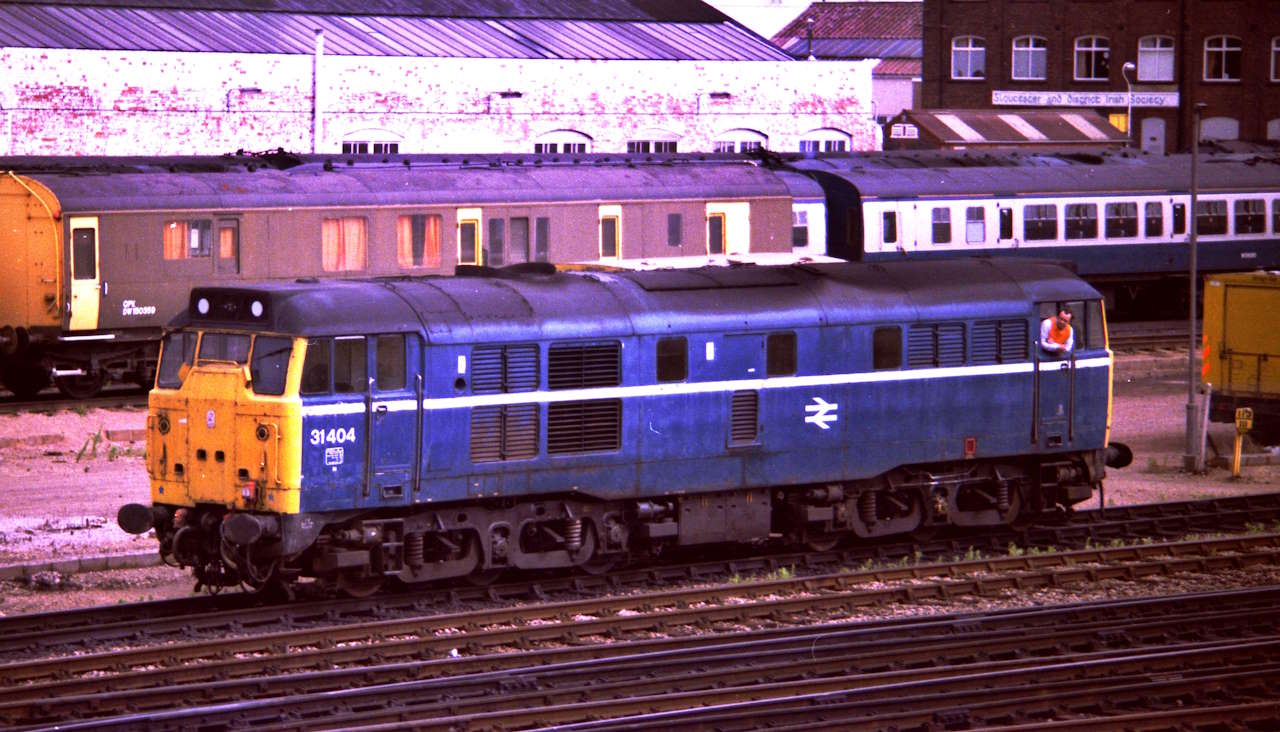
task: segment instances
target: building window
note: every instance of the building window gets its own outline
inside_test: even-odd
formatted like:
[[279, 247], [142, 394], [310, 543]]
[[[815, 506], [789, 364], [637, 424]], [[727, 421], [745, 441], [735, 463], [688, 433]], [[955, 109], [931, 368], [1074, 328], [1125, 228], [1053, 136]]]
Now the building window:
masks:
[[985, 243], [985, 213], [983, 208], [979, 206], [967, 207], [966, 212], [966, 243], [972, 244], [979, 243], [977, 244]]
[[671, 140], [632, 140], [627, 142], [627, 152], [635, 154], [651, 153], [673, 153], [677, 152], [677, 141]]
[[559, 153], [572, 154], [584, 154], [588, 152], [593, 139], [581, 132], [569, 129], [559, 129], [539, 135], [534, 142], [534, 154], [555, 154]]
[[1057, 238], [1057, 205], [1047, 204], [1049, 205], [1027, 205], [1024, 209], [1024, 240], [1048, 240]]
[[1014, 39], [1013, 43], [1012, 68], [1012, 79], [1017, 80], [1046, 80], [1047, 56], [1047, 40], [1041, 37], [1033, 36], [1023, 36]]
[[821, 128], [808, 131], [802, 137], [800, 144], [800, 151], [810, 153], [840, 153], [847, 152], [850, 148], [851, 135], [841, 130], [834, 128]]
[[1121, 238], [1137, 236], [1137, 204], [1129, 201], [1124, 203], [1108, 203], [1105, 207], [1105, 234], [1107, 238]]
[[729, 130], [718, 135], [713, 142], [713, 151], [719, 153], [732, 153], [736, 151], [740, 153], [745, 153], [763, 150], [767, 146], [768, 138], [762, 133], [752, 129], [741, 128]]
[[397, 218], [397, 262], [401, 269], [420, 268], [435, 268], [440, 266], [441, 232], [442, 217], [438, 215], [404, 215]]
[[1079, 81], [1105, 81], [1109, 79], [1109, 41], [1105, 37], [1097, 36], [1084, 36], [1075, 41], [1075, 79]]
[[1065, 220], [1064, 233], [1066, 239], [1092, 239], [1097, 237], [1098, 225], [1096, 204], [1069, 204], [1065, 207], [1064, 216]]
[[799, 151], [803, 153], [817, 153], [820, 149], [820, 142], [816, 140], [801, 140], [799, 144]]
[[974, 36], [962, 36], [952, 39], [952, 79], [985, 79], [985, 42], [982, 38]]
[[1206, 38], [1204, 48], [1204, 72], [1203, 77], [1205, 81], [1237, 81], [1241, 79], [1242, 49], [1240, 37], [1221, 35]]
[[172, 220], [164, 223], [163, 255], [165, 260], [174, 260], [207, 257], [211, 256], [212, 246], [212, 220]]
[[932, 209], [932, 240], [934, 244], [950, 243], [951, 239], [951, 230], [950, 209], [943, 207], [936, 207]]
[[1175, 59], [1173, 38], [1166, 36], [1146, 36], [1139, 39], [1137, 70], [1137, 80], [1147, 82], [1168, 82], [1174, 80], [1174, 69]]
[[1245, 199], [1235, 201], [1234, 206], [1235, 219], [1234, 230], [1236, 234], [1243, 234], [1262, 233], [1266, 231], [1265, 220], [1265, 201], [1261, 199]]
[[399, 152], [398, 142], [347, 141], [342, 142], [342, 154], [371, 154], [375, 155], [388, 154], [395, 154]]
[[322, 222], [322, 269], [327, 272], [358, 271], [366, 268], [367, 244], [367, 220], [362, 217], [343, 217], [339, 218], [325, 218]]

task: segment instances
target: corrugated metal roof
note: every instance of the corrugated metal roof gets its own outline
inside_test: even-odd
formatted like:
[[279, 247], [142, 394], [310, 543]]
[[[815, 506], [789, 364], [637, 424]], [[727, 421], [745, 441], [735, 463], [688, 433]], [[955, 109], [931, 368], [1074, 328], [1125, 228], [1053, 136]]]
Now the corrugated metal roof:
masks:
[[803, 57], [811, 54], [817, 57], [827, 59], [903, 58], [918, 59], [922, 57], [923, 43], [921, 39], [813, 39], [811, 47], [808, 38], [791, 40], [783, 49], [792, 56]]
[[[57, 3], [0, 3], [0, 46], [73, 49], [298, 54], [313, 52], [316, 29], [324, 32], [326, 55], [625, 60], [788, 60], [789, 55], [727, 18], [697, 20], [698, 13], [650, 13], [655, 6], [685, 4], [640, 0], [603, 2], [599, 11], [584, 13], [584, 19], [561, 17], [535, 17], [534, 10], [556, 3], [504, 3], [495, 0], [477, 3], [423, 3], [435, 6], [474, 6], [469, 17], [433, 15], [320, 13], [191, 8], [88, 7]], [[517, 11], [478, 18], [479, 10], [498, 10], [509, 6]], [[339, 7], [345, 3], [320, 3]], [[376, 5], [402, 6], [395, 2]], [[215, 4], [192, 2], [192, 6]]]
[[[816, 50], [823, 41], [865, 41], [894, 39], [916, 41], [915, 52], [910, 56], [919, 58], [921, 54], [923, 31], [923, 8], [920, 2], [869, 2], [854, 2], [814, 3], [770, 39], [777, 45], [786, 49], [799, 48], [802, 52], [811, 35]], [[903, 53], [886, 54], [853, 52], [848, 55], [826, 55], [815, 51], [815, 55], [825, 58], [861, 58], [908, 55]], [[833, 44], [833, 50], [841, 47]]]

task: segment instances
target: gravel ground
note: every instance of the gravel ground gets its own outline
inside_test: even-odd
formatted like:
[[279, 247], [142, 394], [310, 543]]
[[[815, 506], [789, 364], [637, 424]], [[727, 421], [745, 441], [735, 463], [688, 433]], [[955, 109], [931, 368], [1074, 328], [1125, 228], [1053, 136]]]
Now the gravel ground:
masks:
[[[128, 535], [115, 525], [115, 511], [126, 502], [149, 502], [149, 491], [143, 458], [142, 434], [146, 410], [95, 410], [0, 416], [0, 564], [34, 563], [72, 557], [154, 551], [154, 539]], [[1117, 370], [1112, 439], [1130, 445], [1136, 456], [1129, 468], [1111, 471], [1106, 482], [1107, 505], [1187, 500], [1280, 490], [1280, 466], [1246, 468], [1240, 480], [1232, 480], [1227, 469], [1213, 468], [1204, 476], [1182, 472], [1186, 399], [1185, 356], [1171, 355], [1121, 359]], [[187, 595], [194, 584], [186, 575], [165, 567], [68, 576], [47, 574], [34, 583], [4, 582], [0, 615]], [[1219, 448], [1229, 454], [1234, 434], [1230, 425], [1212, 425], [1210, 435]]]

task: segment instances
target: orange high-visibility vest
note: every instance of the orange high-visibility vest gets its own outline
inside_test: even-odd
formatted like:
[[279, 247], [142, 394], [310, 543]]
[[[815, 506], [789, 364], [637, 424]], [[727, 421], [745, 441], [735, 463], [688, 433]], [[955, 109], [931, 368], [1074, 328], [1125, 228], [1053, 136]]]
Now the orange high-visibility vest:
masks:
[[1072, 332], [1070, 324], [1063, 324], [1060, 328], [1056, 317], [1053, 321], [1049, 331], [1049, 339], [1060, 345], [1065, 345]]

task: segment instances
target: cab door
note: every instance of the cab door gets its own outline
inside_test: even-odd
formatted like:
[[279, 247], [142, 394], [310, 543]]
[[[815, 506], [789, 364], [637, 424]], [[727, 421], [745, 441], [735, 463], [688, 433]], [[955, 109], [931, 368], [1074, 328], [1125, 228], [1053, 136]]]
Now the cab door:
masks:
[[101, 288], [99, 268], [99, 225], [97, 217], [73, 217], [69, 219], [70, 239], [71, 309], [68, 328], [73, 331], [94, 330], [98, 328], [101, 296]]
[[[1082, 302], [1045, 302], [1038, 305], [1038, 317], [1035, 324], [1035, 409], [1033, 433], [1038, 447], [1043, 450], [1052, 451], [1071, 448], [1075, 438], [1077, 395], [1077, 353], [1084, 344], [1084, 308]], [[1045, 319], [1053, 316], [1064, 305], [1070, 307], [1073, 313], [1072, 325], [1074, 346], [1072, 351], [1066, 353], [1050, 352], [1041, 347], [1041, 325]]]
[[372, 338], [373, 375], [369, 419], [370, 450], [369, 503], [377, 505], [401, 505], [411, 502], [413, 490], [417, 483], [415, 471], [420, 443], [420, 418], [422, 387], [420, 342], [414, 334], [384, 334]]

